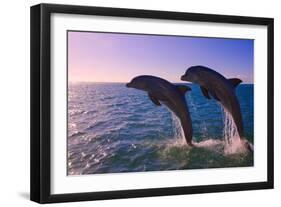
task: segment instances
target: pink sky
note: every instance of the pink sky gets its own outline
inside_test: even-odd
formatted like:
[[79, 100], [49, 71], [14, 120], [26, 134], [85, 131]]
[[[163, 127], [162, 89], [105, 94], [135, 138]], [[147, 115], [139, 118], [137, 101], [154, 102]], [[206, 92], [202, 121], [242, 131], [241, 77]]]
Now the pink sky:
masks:
[[161, 77], [173, 82], [181, 82], [180, 77], [188, 67], [195, 65], [203, 65], [212, 68], [216, 70], [228, 78], [238, 77], [245, 83], [253, 83], [253, 54], [254, 40], [211, 38], [200, 38], [172, 36], [144, 35], [138, 35], [114, 33], [78, 32], [68, 31], [68, 73], [69, 81], [74, 82], [128, 82], [134, 77], [140, 75], [153, 75]]

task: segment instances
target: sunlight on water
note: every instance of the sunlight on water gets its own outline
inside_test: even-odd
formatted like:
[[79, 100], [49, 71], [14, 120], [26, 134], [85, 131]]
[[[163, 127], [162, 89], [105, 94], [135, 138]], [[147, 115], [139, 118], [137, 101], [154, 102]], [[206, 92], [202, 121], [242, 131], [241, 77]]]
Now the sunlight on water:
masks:
[[[111, 173], [168, 170], [193, 169], [253, 166], [253, 153], [244, 153], [242, 149], [246, 149], [239, 138], [235, 139], [235, 126], [230, 115], [225, 112], [214, 100], [208, 100], [202, 95], [199, 87], [191, 84], [192, 92], [187, 93], [186, 97], [193, 128], [193, 147], [187, 145], [180, 121], [176, 115], [165, 106], [156, 107], [142, 91], [125, 88], [123, 83], [113, 84], [82, 83], [69, 85], [68, 120], [68, 175]], [[241, 85], [237, 90], [241, 105], [245, 129], [245, 138], [253, 143], [253, 112], [252, 108], [253, 90], [253, 85]]]

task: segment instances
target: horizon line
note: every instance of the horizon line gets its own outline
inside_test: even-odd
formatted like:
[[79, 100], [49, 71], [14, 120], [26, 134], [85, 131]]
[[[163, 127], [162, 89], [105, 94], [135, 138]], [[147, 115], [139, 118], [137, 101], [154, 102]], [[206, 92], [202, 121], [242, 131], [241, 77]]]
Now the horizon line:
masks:
[[[129, 83], [131, 81], [127, 82], [118, 82], [112, 81], [114, 82], [107, 81], [109, 82], [99, 81], [68, 81], [68, 85], [70, 82], [70, 84], [81, 83], [100, 83], [104, 84], [105, 83], [109, 83], [107, 84], [112, 83], [110, 84], [114, 83], [119, 84], [117, 83], [121, 84], [125, 83]], [[194, 84], [196, 83], [188, 82], [174, 82], [168, 81], [168, 82], [176, 84]], [[244, 85], [251, 84], [253, 85], [255, 83], [242, 83], [244, 82], [240, 83], [240, 85]]]

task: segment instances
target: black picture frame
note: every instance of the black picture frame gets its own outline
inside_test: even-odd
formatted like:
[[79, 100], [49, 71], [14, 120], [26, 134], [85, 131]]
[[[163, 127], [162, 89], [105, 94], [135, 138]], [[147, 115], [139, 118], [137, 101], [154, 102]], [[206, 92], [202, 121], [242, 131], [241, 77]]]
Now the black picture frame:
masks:
[[[268, 18], [237, 16], [173, 12], [163, 11], [143, 10], [81, 6], [48, 4], [40, 4], [31, 7], [31, 60], [31, 150], [30, 155], [31, 159], [30, 190], [30, 199], [35, 202], [42, 203], [81, 201], [125, 198], [173, 195], [233, 191], [264, 189], [271, 189], [274, 185], [274, 154], [273, 149], [274, 123], [274, 110], [273, 106], [274, 84], [273, 72], [274, 22], [273, 18]], [[59, 13], [124, 17], [189, 21], [200, 22], [211, 22], [256, 25], [263, 25], [267, 26], [268, 41], [267, 56], [268, 61], [267, 70], [268, 78], [267, 91], [268, 95], [267, 100], [267, 107], [268, 116], [267, 125], [268, 129], [267, 140], [267, 181], [263, 182], [255, 182], [232, 184], [206, 185], [200, 186], [175, 187], [147, 189], [127, 190], [99, 192], [91, 192], [67, 194], [51, 194], [50, 172], [51, 168], [50, 155], [51, 145], [50, 141], [51, 119], [50, 109], [51, 105], [51, 94], [50, 47], [50, 31], [51, 33], [50, 16], [53, 13]]]

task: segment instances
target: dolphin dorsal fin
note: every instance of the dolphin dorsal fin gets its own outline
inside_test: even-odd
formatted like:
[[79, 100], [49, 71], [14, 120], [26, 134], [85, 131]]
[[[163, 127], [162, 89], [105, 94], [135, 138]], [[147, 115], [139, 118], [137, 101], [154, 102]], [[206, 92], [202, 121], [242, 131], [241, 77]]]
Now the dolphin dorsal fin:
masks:
[[243, 81], [237, 78], [230, 78], [232, 79], [227, 79], [230, 81], [234, 88], [238, 86], [238, 85]]
[[207, 99], [211, 99], [210, 95], [209, 94], [207, 89], [202, 86], [200, 86], [200, 88], [203, 94]]
[[151, 93], [148, 93], [148, 95], [150, 99], [155, 105], [160, 106], [161, 106], [161, 104], [158, 99], [154, 97]]
[[188, 86], [184, 85], [176, 85], [176, 87], [181, 93], [182, 94], [184, 95], [186, 92], [191, 90], [192, 89]]

